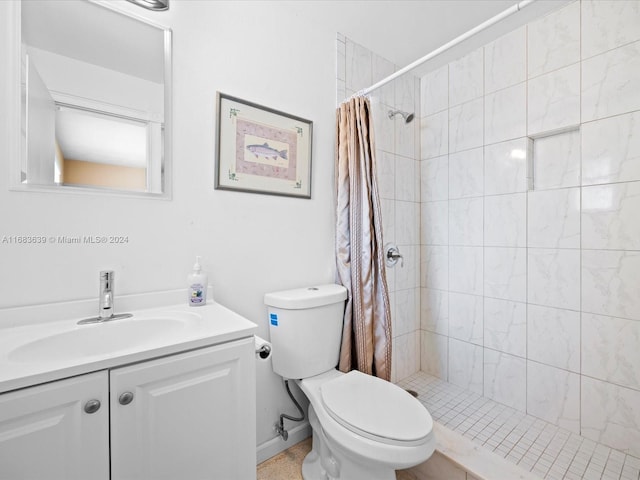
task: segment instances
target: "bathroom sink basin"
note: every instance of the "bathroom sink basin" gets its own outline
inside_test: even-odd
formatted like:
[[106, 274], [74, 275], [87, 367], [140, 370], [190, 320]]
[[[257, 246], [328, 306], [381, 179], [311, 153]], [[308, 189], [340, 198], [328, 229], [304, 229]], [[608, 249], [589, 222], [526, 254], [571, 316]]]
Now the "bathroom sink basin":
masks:
[[8, 360], [19, 363], [36, 363], [57, 361], [107, 355], [139, 347], [146, 344], [162, 342], [165, 338], [169, 341], [179, 333], [200, 319], [200, 315], [179, 312], [174, 315], [154, 317], [135, 317], [87, 325], [80, 325], [68, 330], [43, 337], [21, 345], [8, 353]]

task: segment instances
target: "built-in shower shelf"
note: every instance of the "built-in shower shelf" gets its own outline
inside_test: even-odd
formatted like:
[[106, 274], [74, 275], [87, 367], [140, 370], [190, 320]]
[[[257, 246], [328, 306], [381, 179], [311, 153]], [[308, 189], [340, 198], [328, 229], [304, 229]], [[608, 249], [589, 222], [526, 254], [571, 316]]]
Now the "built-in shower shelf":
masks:
[[575, 125], [552, 131], [546, 131], [529, 137], [527, 148], [527, 180], [528, 190], [542, 190], [580, 186], [581, 180], [581, 148], [580, 125]]

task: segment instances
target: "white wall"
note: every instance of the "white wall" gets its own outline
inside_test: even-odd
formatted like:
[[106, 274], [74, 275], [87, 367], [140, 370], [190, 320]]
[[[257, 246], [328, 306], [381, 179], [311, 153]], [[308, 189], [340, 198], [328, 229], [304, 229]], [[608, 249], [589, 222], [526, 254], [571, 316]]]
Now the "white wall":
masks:
[[[107, 268], [117, 271], [116, 295], [184, 287], [196, 254], [202, 255], [217, 300], [258, 324], [260, 336], [269, 336], [262, 295], [266, 292], [334, 280], [334, 211], [333, 190], [335, 79], [335, 11], [317, 4], [221, 1], [211, 2], [181, 0], [172, 2], [170, 11], [156, 14], [123, 2], [121, 7], [173, 28], [174, 184], [171, 201], [8, 191], [9, 127], [19, 120], [1, 115], [0, 124], [0, 239], [6, 235], [45, 235], [108, 234], [128, 235], [128, 245], [0, 245], [0, 307], [7, 307], [97, 297], [98, 271]], [[214, 190], [215, 95], [217, 90], [306, 118], [314, 121], [312, 200], [308, 200]], [[269, 364], [258, 365], [258, 415], [257, 436], [259, 445], [276, 436], [272, 429], [279, 411], [294, 411], [278, 377], [271, 373]], [[5, 64], [8, 40], [3, 34], [0, 63]], [[10, 2], [0, 2], [0, 18], [7, 19]], [[4, 74], [0, 80], [0, 92], [6, 91], [8, 80]], [[3, 93], [0, 111], [5, 112], [8, 100]]]

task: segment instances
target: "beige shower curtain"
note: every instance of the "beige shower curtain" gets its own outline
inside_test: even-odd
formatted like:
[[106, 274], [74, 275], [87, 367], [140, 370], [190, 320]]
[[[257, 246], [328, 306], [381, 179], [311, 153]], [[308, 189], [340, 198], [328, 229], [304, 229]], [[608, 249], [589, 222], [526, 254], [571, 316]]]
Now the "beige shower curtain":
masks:
[[391, 375], [391, 316], [384, 262], [381, 215], [375, 167], [375, 151], [370, 102], [365, 97], [355, 97], [340, 105], [337, 110], [336, 163], [337, 219], [336, 233], [337, 281], [348, 289], [349, 294], [345, 310], [339, 369], [344, 372], [354, 369], [389, 380]]

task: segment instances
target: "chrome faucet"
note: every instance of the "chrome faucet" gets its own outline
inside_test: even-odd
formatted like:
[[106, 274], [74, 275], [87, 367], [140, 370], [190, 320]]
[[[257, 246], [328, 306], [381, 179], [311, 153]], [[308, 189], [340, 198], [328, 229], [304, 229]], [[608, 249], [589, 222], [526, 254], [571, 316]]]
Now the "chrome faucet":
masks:
[[114, 271], [108, 270], [100, 272], [99, 305], [99, 309], [98, 316], [85, 319], [79, 321], [78, 325], [98, 323], [119, 319], [131, 317], [133, 315], [128, 313], [122, 314], [115, 314], [114, 301]]
[[114, 301], [113, 293], [114, 271], [100, 271], [99, 308], [98, 318], [103, 321], [108, 319], [113, 316], [114, 308], [113, 309]]

